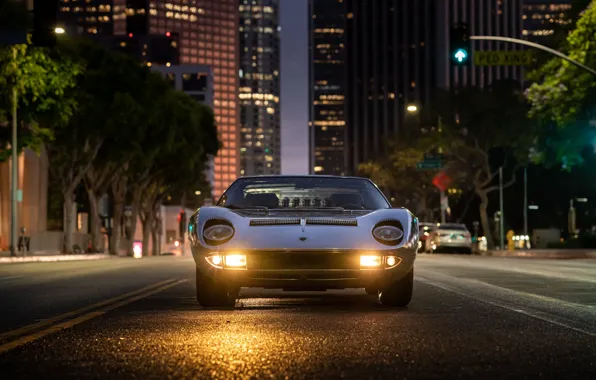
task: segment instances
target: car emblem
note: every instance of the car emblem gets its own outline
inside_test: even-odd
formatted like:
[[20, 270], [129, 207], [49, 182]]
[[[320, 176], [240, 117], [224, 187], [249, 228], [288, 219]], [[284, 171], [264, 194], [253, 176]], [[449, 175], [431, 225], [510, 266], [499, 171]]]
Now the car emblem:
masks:
[[302, 235], [299, 239], [302, 241], [308, 240], [307, 239], [307, 237], [303, 236]]

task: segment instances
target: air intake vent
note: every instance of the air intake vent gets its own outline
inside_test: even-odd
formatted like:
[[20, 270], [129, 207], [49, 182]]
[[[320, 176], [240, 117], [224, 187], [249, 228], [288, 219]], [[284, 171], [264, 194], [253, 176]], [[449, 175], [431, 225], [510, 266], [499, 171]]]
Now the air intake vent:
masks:
[[252, 219], [250, 222], [250, 226], [262, 226], [283, 225], [300, 225], [300, 219], [298, 218], [288, 218], [286, 219]]
[[356, 226], [358, 225], [357, 220], [353, 219], [307, 219], [306, 224], [315, 225], [324, 225], [345, 226]]

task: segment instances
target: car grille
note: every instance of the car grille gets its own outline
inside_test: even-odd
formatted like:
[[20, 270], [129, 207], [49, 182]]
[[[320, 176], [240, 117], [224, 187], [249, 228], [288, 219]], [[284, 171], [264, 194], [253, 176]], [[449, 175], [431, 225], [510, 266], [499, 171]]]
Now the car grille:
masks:
[[328, 225], [349, 226], [357, 226], [358, 224], [356, 219], [323, 219], [309, 218], [305, 221], [307, 225]]
[[360, 269], [360, 260], [359, 255], [347, 253], [309, 252], [299, 252], [295, 251], [287, 252], [265, 252], [249, 254], [247, 258], [247, 269], [251, 270], [277, 270], [281, 269], [292, 270], [353, 270]]

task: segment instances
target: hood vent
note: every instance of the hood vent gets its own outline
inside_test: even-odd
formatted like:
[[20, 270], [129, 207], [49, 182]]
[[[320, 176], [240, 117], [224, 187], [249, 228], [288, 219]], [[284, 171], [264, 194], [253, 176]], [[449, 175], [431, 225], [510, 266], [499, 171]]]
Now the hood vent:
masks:
[[269, 218], [267, 219], [254, 219], [250, 220], [250, 226], [264, 226], [285, 225], [300, 225], [300, 219], [298, 218], [281, 218], [273, 219]]
[[313, 225], [320, 225], [341, 226], [358, 226], [357, 220], [355, 219], [318, 219], [310, 218], [306, 220], [306, 224]]

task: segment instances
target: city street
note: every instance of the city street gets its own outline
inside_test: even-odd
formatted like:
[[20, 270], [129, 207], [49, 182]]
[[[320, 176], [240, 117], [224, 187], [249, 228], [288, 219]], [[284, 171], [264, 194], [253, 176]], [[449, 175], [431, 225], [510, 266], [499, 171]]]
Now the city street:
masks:
[[0, 265], [0, 377], [5, 379], [72, 378], [282, 378], [294, 379], [369, 378], [463, 378], [476, 379], [499, 378], [596, 378], [596, 260], [545, 260], [446, 255], [420, 255], [417, 260], [414, 296], [409, 308], [391, 309], [380, 305], [362, 290], [301, 293], [244, 288], [235, 309], [209, 310], [197, 305], [194, 288], [194, 264], [191, 258], [170, 257]]

